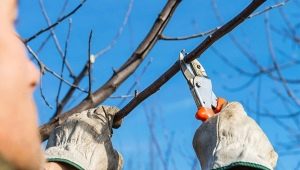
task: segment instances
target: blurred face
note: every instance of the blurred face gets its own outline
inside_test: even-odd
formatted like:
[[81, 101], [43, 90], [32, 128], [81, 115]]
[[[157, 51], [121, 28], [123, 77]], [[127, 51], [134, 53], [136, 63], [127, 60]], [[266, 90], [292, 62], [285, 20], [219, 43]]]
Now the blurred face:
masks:
[[14, 28], [14, 24], [17, 12], [17, 7], [16, 0], [0, 0], [0, 156], [20, 169], [29, 169], [31, 170], [40, 169], [41, 160], [42, 160], [38, 130], [37, 117], [35, 106], [32, 95], [34, 88], [38, 80], [38, 72], [34, 66], [29, 60], [26, 55], [24, 46], [18, 38]]

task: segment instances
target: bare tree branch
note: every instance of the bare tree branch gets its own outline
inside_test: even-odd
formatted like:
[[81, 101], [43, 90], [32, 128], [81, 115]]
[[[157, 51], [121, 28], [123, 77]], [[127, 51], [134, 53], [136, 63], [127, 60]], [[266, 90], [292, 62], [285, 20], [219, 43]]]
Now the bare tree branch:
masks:
[[116, 90], [118, 86], [122, 83], [134, 72], [144, 59], [146, 56], [156, 43], [159, 38], [159, 36], [162, 32], [170, 19], [176, 8], [180, 2], [180, 0], [169, 0], [159, 15], [155, 22], [150, 31], [145, 38], [131, 56], [111, 78], [101, 87], [93, 93], [94, 97], [94, 102], [92, 102], [87, 98], [81, 102], [81, 103], [64, 114], [60, 115], [53, 119], [51, 121], [40, 127], [40, 133], [42, 140], [46, 140], [53, 129], [55, 127], [61, 122], [71, 115], [76, 112], [82, 111], [87, 109], [93, 107], [102, 102], [112, 94]]
[[[209, 48], [212, 44], [231, 31], [240, 24], [256, 9], [263, 3], [266, 1], [264, 0], [253, 0], [251, 4], [244, 9], [244, 10], [231, 20], [228, 22], [215, 32], [204, 40], [203, 42], [190, 53], [188, 54], [186, 58], [186, 62], [190, 62], [198, 57]], [[180, 70], [179, 63], [177, 60], [169, 69], [156, 80], [136, 97], [132, 100], [122, 109], [117, 113], [114, 119], [116, 122], [120, 120], [129, 114], [130, 110], [131, 111], [139, 104], [148, 97], [154, 93], [159, 90], [160, 87], [164, 84], [171, 78]]]

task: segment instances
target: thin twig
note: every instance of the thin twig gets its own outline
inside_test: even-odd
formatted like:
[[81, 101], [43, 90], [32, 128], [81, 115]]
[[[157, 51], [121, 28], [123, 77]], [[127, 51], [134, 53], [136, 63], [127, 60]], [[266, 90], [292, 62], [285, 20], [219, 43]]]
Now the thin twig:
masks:
[[31, 41], [36, 38], [43, 33], [46, 32], [60, 24], [60, 23], [78, 11], [83, 5], [86, 1], [87, 0], [81, 0], [80, 4], [70, 12], [59, 19], [54, 23], [51, 25], [47, 27], [42, 29], [28, 38], [23, 40], [24, 43], [26, 44], [30, 42]]
[[261, 11], [257, 11], [259, 12], [254, 13], [247, 17], [247, 18], [251, 18], [262, 14], [273, 9], [281, 7], [285, 5], [286, 5], [286, 3], [290, 0], [284, 0], [284, 1], [277, 3], [271, 6], [269, 6]]
[[283, 19], [289, 30], [291, 30], [292, 34], [295, 34], [296, 31], [294, 27], [293, 26], [293, 25], [288, 18], [284, 12], [283, 9], [280, 8], [279, 11], [280, 14]]
[[223, 88], [228, 91], [233, 92], [239, 91], [244, 89], [248, 87], [255, 82], [255, 80], [259, 77], [257, 76], [252, 76], [254, 77], [250, 77], [248, 81], [247, 81], [243, 84], [242, 84], [237, 87], [233, 87], [229, 85], [230, 86], [226, 86], [226, 84]]
[[163, 40], [186, 40], [190, 39], [197, 38], [210, 35], [219, 29], [221, 27], [217, 27], [215, 28], [214, 28], [205, 32], [197, 33], [192, 35], [179, 37], [170, 37], [163, 35], [160, 36], [160, 39]]
[[279, 9], [279, 12], [284, 21], [287, 26], [288, 30], [286, 32], [288, 33], [286, 33], [288, 37], [290, 37], [292, 41], [293, 41], [297, 44], [299, 44], [300, 42], [300, 37], [298, 36], [297, 35], [297, 28], [298, 27], [294, 26], [293, 25], [288, 18], [288, 17], [285, 13], [283, 9]]
[[[139, 84], [141, 79], [144, 75], [151, 64], [153, 60], [153, 58], [149, 58], [151, 59], [148, 61], [146, 65], [142, 70], [141, 74], [136, 78], [134, 82], [129, 88], [126, 94], [129, 95], [133, 92], [134, 88]], [[123, 99], [118, 105], [119, 107], [123, 105], [122, 104], [126, 101], [127, 98], [123, 98]], [[135, 97], [137, 95], [134, 95], [131, 97]]]
[[251, 77], [255, 75], [257, 73], [253, 73], [249, 72], [248, 71], [243, 69], [238, 66], [233, 64], [231, 60], [227, 59], [226, 56], [224, 56], [221, 52], [220, 53], [218, 49], [212, 46], [211, 49], [214, 54], [218, 57], [226, 64], [237, 72], [241, 74], [246, 75]]
[[57, 78], [61, 80], [68, 85], [77, 89], [85, 93], [89, 93], [87, 91], [69, 82], [62, 77], [57, 73], [48, 68], [47, 66], [42, 63], [36, 54], [31, 48], [29, 45], [26, 45], [26, 47], [29, 52], [34, 58], [37, 62], [41, 70], [47, 71], [48, 72]]
[[42, 77], [44, 77], [42, 75], [44, 74], [42, 70], [40, 72], [40, 79], [39, 86], [40, 94], [43, 100], [46, 105], [47, 106], [51, 109], [53, 109], [53, 108], [46, 98], [43, 92], [43, 81]]
[[[243, 89], [244, 89], [252, 84], [256, 78], [263, 74], [271, 73], [272, 72], [276, 71], [276, 69], [272, 66], [268, 68], [263, 68], [263, 69], [253, 73], [247, 71], [238, 66], [239, 65], [234, 64], [232, 60], [227, 59], [227, 57], [222, 54], [218, 49], [212, 46], [211, 48], [212, 52], [231, 68], [240, 74], [244, 76], [248, 76], [249, 78], [250, 79], [243, 84], [236, 87], [228, 86], [228, 88], [225, 84], [224, 89], [233, 92], [239, 91]], [[296, 60], [292, 61], [290, 61], [286, 63], [281, 64], [280, 67], [281, 69], [285, 69], [298, 64], [300, 63], [300, 61]], [[299, 82], [299, 81], [295, 79], [287, 79], [288, 83], [294, 84], [298, 84]]]
[[[294, 119], [300, 115], [300, 111], [292, 112], [288, 114], [277, 114], [279, 113], [274, 114], [266, 109], [264, 109], [264, 112], [260, 111], [260, 112], [255, 111], [255, 109], [250, 108], [250, 107], [245, 104], [243, 105], [247, 111], [252, 113], [256, 115], [259, 115], [261, 117], [270, 118], [274, 120], [275, 121], [281, 121], [278, 119]], [[287, 127], [286, 129], [288, 129]]]
[[[291, 99], [279, 92], [279, 89], [274, 89], [272, 90], [275, 95], [279, 98], [281, 102], [280, 102], [285, 108], [289, 113], [288, 114], [284, 114], [280, 115], [276, 114], [276, 118], [286, 117], [288, 117], [283, 115], [291, 115], [292, 120], [298, 122], [297, 116], [298, 118], [300, 114], [300, 111], [291, 111], [291, 110], [288, 106], [292, 104], [294, 106], [295, 106], [294, 104], [289, 102]], [[295, 124], [299, 127], [300, 126], [299, 123]], [[296, 110], [298, 110], [299, 109], [296, 105]], [[277, 117], [278, 116], [280, 117]]]
[[[256, 112], [259, 113], [261, 108], [261, 89], [262, 85], [261, 76], [259, 76], [258, 79], [257, 91], [256, 98]], [[258, 124], [260, 125], [260, 116], [258, 113], [256, 119]]]
[[153, 145], [157, 152], [159, 160], [160, 160], [165, 170], [167, 170], [167, 163], [165, 159], [164, 158], [161, 147], [158, 140], [157, 141], [157, 137], [155, 135], [155, 131], [154, 133], [155, 127], [155, 123], [154, 125], [155, 119], [155, 111], [154, 113], [153, 109], [147, 109], [145, 105], [143, 105], [144, 111], [146, 116], [147, 124], [149, 129], [150, 135], [150, 141]]
[[109, 115], [105, 109], [104, 106], [101, 106], [102, 109], [105, 115], [106, 121], [108, 125], [108, 129], [110, 134], [109, 137], [112, 137], [113, 131], [112, 126], [110, 122], [112, 122], [110, 120], [110, 116]]
[[68, 4], [69, 4], [69, 0], [65, 0], [64, 4], [63, 4], [60, 12], [59, 13], [58, 18], [60, 18], [63, 14], [67, 8]]
[[[69, 21], [69, 25], [66, 39], [64, 49], [64, 53], [61, 69], [61, 78], [62, 76], [64, 71], [65, 61], [67, 57], [68, 44], [69, 44], [71, 29], [72, 24], [72, 20], [70, 18]], [[60, 104], [59, 100], [60, 94], [62, 87], [62, 82], [63, 84], [62, 80], [60, 80], [57, 94], [56, 101], [56, 105], [57, 107], [55, 108], [58, 108]], [[55, 114], [54, 116], [56, 116]]]
[[125, 95], [115, 96], [111, 96], [108, 98], [115, 99], [123, 99], [123, 100], [128, 98], [132, 98], [136, 96], [135, 95], [127, 94]]
[[[186, 40], [197, 38], [210, 35], [216, 31], [221, 27], [219, 26], [217, 27], [204, 32], [198, 33], [192, 35], [177, 37], [173, 37], [162, 35], [161, 34], [160, 39], [169, 41]], [[274, 5], [268, 7], [261, 11], [254, 13], [247, 17], [247, 19], [249, 19], [255, 17], [273, 9], [281, 7], [285, 5], [289, 0], [285, 0], [281, 2]]]
[[299, 99], [289, 87], [287, 84], [286, 80], [282, 74], [281, 70], [278, 64], [276, 59], [276, 55], [273, 48], [272, 40], [270, 31], [270, 27], [268, 19], [268, 15], [266, 15], [265, 20], [265, 26], [266, 32], [268, 43], [268, 47], [269, 51], [273, 64], [276, 69], [276, 73], [277, 73], [279, 78], [282, 83], [283, 86], [286, 91], [287, 95], [293, 99], [294, 103], [298, 106], [300, 106], [300, 101]]
[[49, 34], [45, 39], [39, 46], [36, 51], [37, 54], [39, 54], [46, 45], [50, 39], [51, 37], [51, 33], [49, 33]]
[[[233, 61], [230, 60], [216, 48], [215, 47], [211, 47], [212, 52], [218, 57], [225, 63], [237, 72], [243, 75], [250, 77], [251, 79], [262, 74], [266, 74], [274, 80], [280, 80], [279, 78], [269, 74], [273, 72], [277, 70], [272, 66], [268, 68], [263, 67], [254, 60], [250, 59], [253, 61], [255, 61], [254, 63], [259, 69], [259, 71], [253, 73], [249, 72], [234, 64]], [[289, 61], [286, 63], [281, 64], [280, 67], [282, 70], [285, 69], [289, 68], [296, 65], [300, 64], [300, 60], [292, 60], [294, 61]], [[234, 44], [239, 47], [241, 51], [245, 51], [242, 53], [245, 54], [250, 58], [253, 58], [251, 54], [244, 49], [246, 48], [241, 47], [234, 37]], [[300, 83], [300, 80], [298, 79], [286, 79], [287, 83], [293, 84], [297, 84]]]
[[281, 100], [281, 105], [284, 105], [286, 107], [287, 105], [291, 105], [297, 109], [300, 108], [296, 105], [295, 105], [293, 101], [290, 100], [292, 100], [289, 96], [283, 95], [285, 94], [280, 93], [280, 89], [276, 88], [278, 89], [273, 89], [272, 91], [276, 96], [277, 97]]
[[133, 6], [134, 0], [130, 0], [129, 5], [127, 11], [123, 20], [123, 22], [117, 33], [111, 42], [103, 49], [99, 51], [94, 55], [95, 57], [96, 58], [97, 58], [105, 54], [106, 53], [116, 45], [117, 41], [122, 34], [128, 22]]
[[[53, 39], [55, 46], [57, 50], [60, 55], [60, 56], [64, 61], [67, 68], [70, 74], [70, 76], [74, 78], [74, 74], [72, 70], [70, 65], [66, 59], [64, 55], [64, 53], [60, 44], [57, 36], [54, 30], [54, 28], [51, 28], [50, 31], [51, 36]], [[43, 0], [39, 0], [40, 7], [42, 11], [42, 13], [49, 27], [50, 25], [51, 27], [51, 22], [46, 10], [45, 6], [44, 5]]]
[[[37, 48], [36, 52], [38, 55], [42, 49], [43, 49], [50, 39], [51, 37], [51, 32], [40, 45], [38, 49]], [[61, 17], [65, 11], [68, 4], [69, 0], [65, 0], [65, 3], [64, 3], [58, 18], [62, 18]]]
[[88, 83], [89, 81], [88, 92], [88, 98], [92, 98], [92, 64], [94, 61], [93, 57], [92, 59], [93, 56], [91, 56], [91, 47], [92, 39], [93, 31], [91, 30], [89, 35], [88, 44], [88, 81], [89, 79]]

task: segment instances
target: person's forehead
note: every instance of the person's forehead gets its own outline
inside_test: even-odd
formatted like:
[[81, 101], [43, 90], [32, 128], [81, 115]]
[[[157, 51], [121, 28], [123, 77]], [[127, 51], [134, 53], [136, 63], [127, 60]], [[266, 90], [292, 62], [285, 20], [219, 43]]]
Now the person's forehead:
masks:
[[8, 4], [8, 3], [12, 4], [16, 4], [20, 1], [18, 0], [1, 0], [1, 2]]
[[16, 8], [18, 6], [19, 2], [19, 0], [0, 0], [0, 5], [5, 8], [13, 8], [11, 7]]

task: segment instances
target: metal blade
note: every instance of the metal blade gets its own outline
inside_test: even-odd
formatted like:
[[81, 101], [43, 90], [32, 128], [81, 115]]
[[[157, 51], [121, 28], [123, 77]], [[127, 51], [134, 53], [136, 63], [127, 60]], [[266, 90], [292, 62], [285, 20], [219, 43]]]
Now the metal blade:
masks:
[[[189, 83], [192, 83], [189, 81], [195, 77], [195, 76], [188, 63], [187, 65], [184, 60], [185, 55], [184, 52], [180, 52], [179, 57], [180, 67], [182, 71], [184, 76]], [[189, 85], [193, 86], [192, 84]]]
[[191, 67], [195, 75], [205, 77], [207, 77], [207, 74], [204, 68], [197, 59], [193, 60], [191, 63]]

